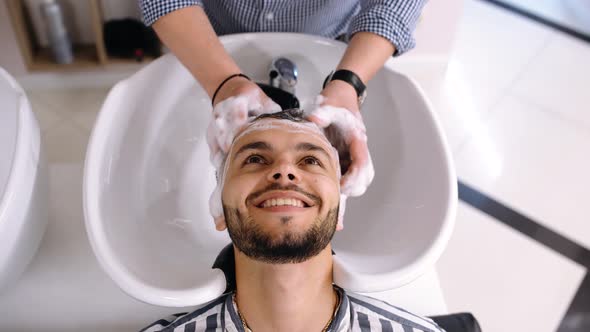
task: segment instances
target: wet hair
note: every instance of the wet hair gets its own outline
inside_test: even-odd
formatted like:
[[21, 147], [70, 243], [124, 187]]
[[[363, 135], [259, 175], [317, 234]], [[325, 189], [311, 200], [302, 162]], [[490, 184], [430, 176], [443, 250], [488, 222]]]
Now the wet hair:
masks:
[[262, 114], [256, 117], [252, 122], [262, 119], [267, 118], [279, 119], [284, 120], [289, 120], [295, 122], [311, 122], [304, 118], [305, 114], [304, 110], [297, 108], [291, 108], [293, 109], [288, 109], [273, 113], [268, 113]]
[[[345, 146], [345, 143], [338, 133], [336, 128], [332, 126], [324, 129], [324, 133], [329, 142], [335, 147], [337, 148], [339, 159], [341, 175], [344, 175], [348, 170], [352, 162], [348, 149], [338, 149], [337, 147]], [[305, 123], [312, 122], [305, 118], [305, 111], [299, 108], [292, 108], [273, 113], [266, 113], [259, 115], [253, 119], [250, 123], [252, 123], [262, 119], [271, 119], [288, 120], [299, 123]], [[220, 180], [220, 175], [217, 170], [215, 175], [218, 183]], [[225, 167], [226, 160], [223, 160], [220, 170], [222, 171]]]

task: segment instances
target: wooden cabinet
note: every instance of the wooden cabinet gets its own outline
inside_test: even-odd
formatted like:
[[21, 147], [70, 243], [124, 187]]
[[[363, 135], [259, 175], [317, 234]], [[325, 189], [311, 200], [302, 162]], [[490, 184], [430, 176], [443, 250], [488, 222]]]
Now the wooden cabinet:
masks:
[[90, 21], [82, 23], [91, 25], [93, 36], [93, 43], [73, 43], [74, 62], [67, 64], [59, 64], [54, 61], [49, 47], [40, 45], [37, 38], [30, 14], [23, 0], [6, 0], [8, 11], [16, 36], [17, 41], [26, 66], [29, 71], [62, 71], [86, 69], [112, 64], [131, 63], [136, 61], [132, 59], [109, 58], [104, 44], [103, 31], [103, 24], [104, 20], [100, 0], [77, 0], [87, 2], [87, 7], [90, 12]]

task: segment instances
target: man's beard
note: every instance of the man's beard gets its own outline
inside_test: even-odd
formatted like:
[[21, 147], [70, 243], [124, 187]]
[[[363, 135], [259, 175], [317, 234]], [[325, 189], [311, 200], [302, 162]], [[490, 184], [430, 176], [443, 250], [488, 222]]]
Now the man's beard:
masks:
[[233, 243], [237, 248], [247, 256], [251, 258], [265, 263], [276, 264], [301, 263], [319, 254], [330, 242], [336, 230], [339, 206], [329, 211], [324, 220], [316, 219], [310, 229], [301, 234], [287, 233], [281, 235], [282, 239], [278, 240], [274, 238], [263, 230], [259, 225], [255, 223], [251, 217], [245, 218], [241, 215], [237, 208], [231, 208], [223, 204], [223, 208], [228, 232]]

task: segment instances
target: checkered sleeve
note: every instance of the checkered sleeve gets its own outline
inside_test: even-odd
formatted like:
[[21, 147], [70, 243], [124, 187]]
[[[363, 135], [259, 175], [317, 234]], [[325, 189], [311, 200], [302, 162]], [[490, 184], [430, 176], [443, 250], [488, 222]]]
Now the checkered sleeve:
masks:
[[354, 17], [349, 27], [349, 36], [361, 31], [374, 33], [387, 39], [395, 45], [396, 50], [393, 56], [398, 56], [411, 49], [415, 46], [415, 41], [412, 35], [414, 31], [418, 18], [426, 0], [361, 0], [361, 9], [357, 16]]
[[139, 0], [139, 2], [142, 14], [143, 20], [146, 26], [150, 26], [161, 17], [173, 11], [190, 6], [200, 5], [202, 8], [203, 4], [201, 0]]

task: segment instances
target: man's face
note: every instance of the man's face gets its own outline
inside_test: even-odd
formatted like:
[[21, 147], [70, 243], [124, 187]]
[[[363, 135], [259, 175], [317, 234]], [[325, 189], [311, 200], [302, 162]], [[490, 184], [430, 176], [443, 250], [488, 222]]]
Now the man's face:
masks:
[[339, 190], [338, 163], [330, 145], [321, 134], [310, 131], [295, 131], [289, 124], [289, 120], [262, 119], [276, 126], [269, 129], [252, 131], [240, 137], [235, 141], [226, 161], [228, 163], [222, 195], [222, 200], [226, 222], [230, 236], [238, 249], [251, 258], [270, 263], [296, 263], [304, 261], [316, 255], [328, 245], [336, 229], [339, 199]]

